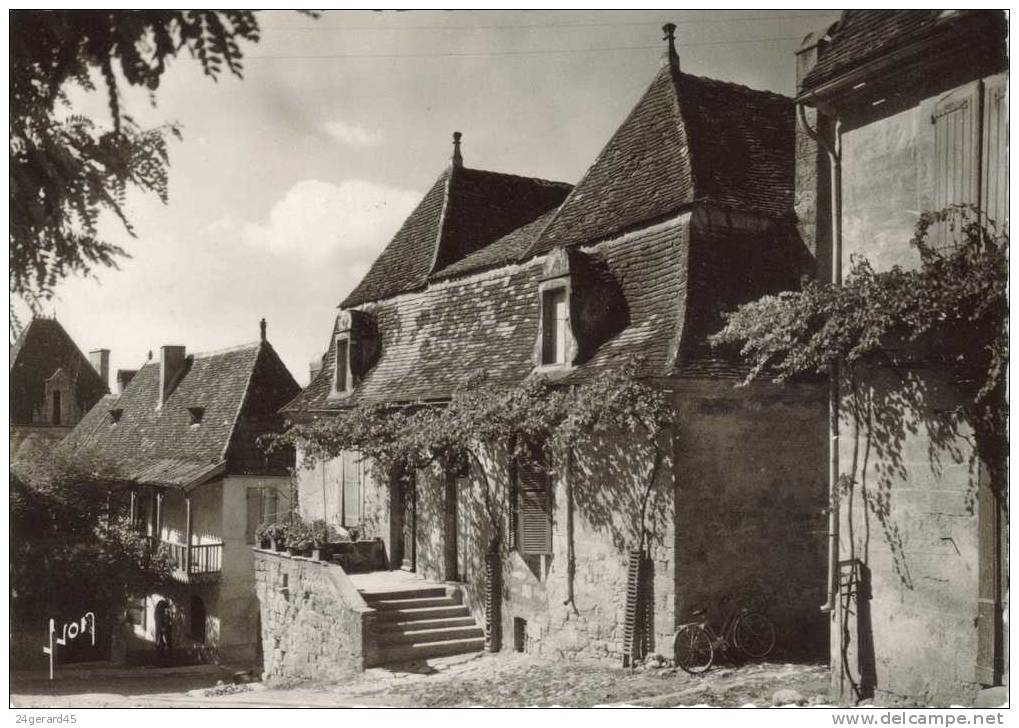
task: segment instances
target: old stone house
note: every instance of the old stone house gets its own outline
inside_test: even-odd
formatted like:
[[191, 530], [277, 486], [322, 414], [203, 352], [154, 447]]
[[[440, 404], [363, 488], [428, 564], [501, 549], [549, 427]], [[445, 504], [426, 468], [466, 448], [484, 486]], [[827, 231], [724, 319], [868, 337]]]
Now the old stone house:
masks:
[[[294, 420], [324, 417], [358, 403], [442, 403], [467, 375], [483, 371], [492, 384], [515, 384], [535, 375], [575, 384], [641, 354], [645, 379], [663, 390], [680, 414], [656, 488], [651, 558], [649, 649], [669, 653], [674, 629], [700, 607], [718, 624], [738, 605], [760, 605], [774, 618], [783, 651], [823, 654], [828, 635], [817, 607], [824, 596], [825, 388], [814, 383], [736, 387], [746, 373], [732, 356], [709, 349], [705, 337], [722, 327], [721, 311], [768, 292], [792, 288], [815, 264], [798, 237], [793, 218], [794, 106], [791, 98], [684, 73], [670, 33], [661, 70], [576, 186], [466, 168], [456, 133], [451, 163], [340, 308], [319, 373], [285, 411]], [[503, 505], [501, 625], [505, 648], [567, 658], [580, 655], [621, 658], [626, 650], [629, 552], [636, 547], [637, 489], [648, 466], [623, 438], [557, 467], [555, 475], [491, 452], [488, 470]], [[484, 624], [485, 549], [494, 528], [481, 514], [477, 467], [446, 472], [437, 466], [404, 479], [385, 480], [353, 452], [310, 469], [298, 468], [300, 508], [307, 518], [323, 517], [383, 539], [391, 568], [410, 571], [461, 600], [477, 623]], [[380, 612], [357, 641], [368, 656], [361, 664], [480, 647], [479, 640], [458, 640], [439, 623], [408, 638]], [[333, 595], [365, 613], [381, 598], [365, 585], [362, 603], [335, 573]], [[266, 584], [264, 609], [273, 607], [272, 584]]]
[[62, 453], [94, 456], [126, 486], [131, 517], [142, 532], [169, 549], [174, 565], [173, 582], [158, 593], [149, 594], [130, 610], [134, 634], [127, 649], [138, 659], [154, 659], [156, 634], [164, 624], [170, 630], [173, 659], [255, 662], [258, 644], [259, 626], [251, 544], [258, 524], [288, 510], [293, 452], [267, 453], [258, 442], [260, 436], [282, 430], [283, 421], [278, 412], [300, 389], [265, 336], [264, 320], [261, 341], [217, 352], [189, 354], [184, 346], [162, 346], [158, 360], [146, 362], [119, 393], [101, 398], [60, 446]]
[[103, 395], [109, 392], [108, 383], [109, 351], [105, 349], [92, 351], [87, 359], [56, 318], [34, 317], [19, 335], [10, 352], [9, 390], [10, 394], [10, 457], [14, 460], [35, 458], [47, 452], [66, 435]]
[[[949, 375], [923, 357], [904, 356], [895, 367], [872, 368], [856, 375], [870, 423], [853, 422], [850, 392], [841, 391], [831, 478], [847, 477], [848, 487], [837, 490], [829, 574], [833, 689], [843, 698], [918, 701], [928, 704], [970, 702], [981, 687], [1000, 685], [1007, 679], [1007, 517], [974, 446], [973, 430], [965, 423], [949, 424], [962, 396]], [[920, 212], [960, 204], [974, 205], [1007, 231], [1008, 221], [1006, 23], [1001, 11], [846, 11], [835, 26], [806, 40], [798, 56], [799, 96], [803, 117], [798, 131], [796, 199], [803, 240], [816, 251], [821, 277], [838, 281], [854, 255], [868, 259], [878, 271], [919, 265], [918, 252], [908, 244]], [[949, 244], [948, 230], [934, 230], [936, 244]]]

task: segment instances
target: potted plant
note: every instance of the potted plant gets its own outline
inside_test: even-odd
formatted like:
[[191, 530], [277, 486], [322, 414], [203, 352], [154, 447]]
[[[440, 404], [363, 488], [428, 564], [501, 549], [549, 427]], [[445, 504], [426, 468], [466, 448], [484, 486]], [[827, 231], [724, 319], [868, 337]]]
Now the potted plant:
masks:
[[332, 555], [332, 545], [338, 538], [336, 531], [329, 523], [322, 519], [318, 519], [313, 521], [310, 527], [310, 531], [312, 542], [312, 558], [316, 560], [324, 560], [328, 561]]
[[274, 524], [270, 522], [261, 522], [255, 529], [254, 535], [256, 544], [257, 543], [261, 549], [268, 549], [273, 548], [272, 543], [271, 528]]
[[262, 544], [262, 548], [267, 548], [279, 552], [284, 550], [286, 542], [287, 532], [287, 528], [286, 524], [277, 522], [267, 522], [260, 525], [256, 530], [256, 537]]
[[296, 519], [287, 529], [286, 545], [292, 554], [306, 556], [309, 554], [314, 542], [310, 526], [304, 522]]

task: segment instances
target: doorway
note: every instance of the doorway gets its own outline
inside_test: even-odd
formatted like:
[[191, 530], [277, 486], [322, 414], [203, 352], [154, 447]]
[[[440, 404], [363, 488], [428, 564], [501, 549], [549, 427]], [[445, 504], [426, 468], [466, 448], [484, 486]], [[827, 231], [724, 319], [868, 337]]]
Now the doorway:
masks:
[[444, 515], [444, 577], [446, 581], [459, 581], [461, 577], [459, 568], [458, 509], [457, 504], [459, 479], [452, 473], [447, 473], [445, 480]]
[[414, 472], [404, 471], [398, 478], [394, 488], [396, 497], [393, 503], [393, 520], [398, 529], [397, 533], [399, 548], [398, 558], [399, 568], [408, 571], [416, 571], [416, 478]]

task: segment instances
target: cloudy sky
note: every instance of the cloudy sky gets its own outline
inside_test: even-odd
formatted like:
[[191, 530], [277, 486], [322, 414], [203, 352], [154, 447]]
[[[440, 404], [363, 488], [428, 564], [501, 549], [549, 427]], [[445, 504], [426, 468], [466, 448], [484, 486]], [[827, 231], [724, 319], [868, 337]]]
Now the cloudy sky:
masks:
[[[145, 94], [129, 95], [129, 110], [143, 126], [179, 121], [185, 138], [171, 146], [170, 204], [140, 197], [130, 201], [138, 238], [130, 240], [115, 223], [106, 224], [106, 232], [133, 255], [116, 270], [98, 271], [96, 278], [65, 281], [46, 313], [54, 312], [82, 349], [111, 348], [113, 368], [134, 368], [162, 344], [185, 344], [189, 351], [209, 351], [257, 340], [259, 318], [268, 319], [269, 337], [301, 385], [307, 382], [309, 360], [325, 348], [338, 301], [355, 285], [405, 217], [448, 162], [453, 130], [462, 131], [465, 166], [575, 183], [658, 71], [663, 22], [676, 22], [683, 70], [791, 95], [794, 85], [794, 51], [805, 34], [838, 19], [835, 11], [726, 11], [568, 12], [327, 12], [317, 20], [290, 12], [261, 12], [262, 42], [246, 47], [245, 80], [225, 76], [217, 84], [203, 77], [196, 63], [182, 57], [165, 76], [154, 109]], [[77, 94], [75, 104], [100, 118], [106, 106], [102, 94]]]

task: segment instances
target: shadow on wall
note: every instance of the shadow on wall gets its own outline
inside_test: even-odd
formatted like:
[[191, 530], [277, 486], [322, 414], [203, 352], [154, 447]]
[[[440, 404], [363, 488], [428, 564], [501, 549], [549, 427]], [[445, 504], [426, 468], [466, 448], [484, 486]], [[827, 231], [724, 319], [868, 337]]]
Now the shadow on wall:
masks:
[[[894, 589], [898, 595], [884, 595], [903, 603], [905, 593], [914, 592], [920, 609], [924, 600], [936, 600], [962, 586], [953, 582], [964, 577], [951, 558], [932, 565], [927, 540], [936, 539], [955, 548], [954, 555], [976, 562], [976, 554], [960, 553], [950, 527], [941, 523], [942, 512], [955, 516], [975, 517], [980, 474], [977, 447], [961, 409], [962, 395], [946, 373], [931, 369], [886, 366], [858, 366], [854, 376], [844, 378], [842, 421], [844, 470], [840, 478], [840, 498], [848, 553], [842, 553], [839, 606], [843, 628], [840, 635], [841, 668], [857, 699], [872, 698], [877, 688], [876, 649], [871, 607], [874, 589]], [[910, 508], [917, 491], [930, 491], [929, 497], [939, 500]], [[920, 593], [921, 580], [930, 577], [940, 586], [926, 586]], [[845, 459], [846, 448], [851, 448], [851, 456]]]

